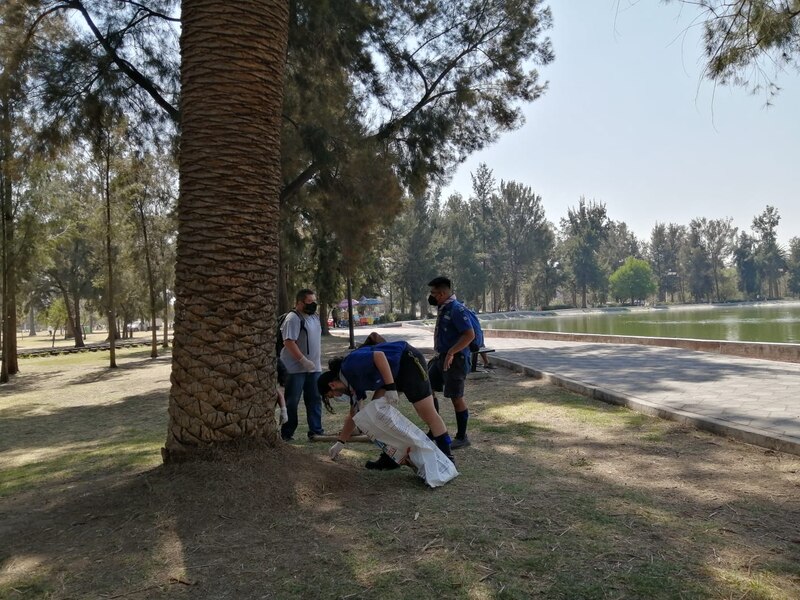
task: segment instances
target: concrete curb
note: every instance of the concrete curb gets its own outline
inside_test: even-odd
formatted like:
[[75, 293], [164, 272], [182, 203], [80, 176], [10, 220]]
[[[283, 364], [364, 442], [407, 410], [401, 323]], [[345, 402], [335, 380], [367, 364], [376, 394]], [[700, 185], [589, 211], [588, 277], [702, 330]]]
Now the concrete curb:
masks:
[[496, 364], [577, 393], [606, 403], [624, 406], [632, 410], [645, 414], [671, 420], [719, 435], [768, 449], [796, 455], [800, 455], [800, 439], [786, 436], [765, 430], [737, 424], [725, 420], [661, 406], [654, 403], [612, 390], [587, 384], [553, 373], [543, 371], [496, 356], [492, 360]]

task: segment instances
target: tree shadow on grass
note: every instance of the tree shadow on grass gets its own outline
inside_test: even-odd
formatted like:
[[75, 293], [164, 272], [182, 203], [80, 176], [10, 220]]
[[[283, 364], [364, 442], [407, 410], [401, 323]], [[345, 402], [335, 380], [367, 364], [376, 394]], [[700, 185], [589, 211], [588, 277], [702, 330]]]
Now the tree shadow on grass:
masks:
[[106, 381], [127, 376], [130, 371], [140, 370], [144, 370], [163, 365], [164, 361], [170, 361], [170, 356], [163, 356], [153, 359], [148, 356], [145, 358], [132, 358], [128, 357], [115, 368], [106, 367], [98, 369], [75, 378], [70, 381], [68, 385], [83, 385]]
[[44, 414], [31, 411], [30, 407], [16, 407], [3, 410], [0, 422], [0, 452], [11, 452], [28, 448], [55, 448], [59, 446], [70, 446], [99, 441], [103, 444], [120, 443], [131, 438], [136, 432], [146, 431], [159, 423], [163, 424], [163, 431], [166, 433], [168, 392], [162, 388], [101, 404], [85, 404], [55, 408]]
[[[352, 534], [362, 523], [371, 524], [381, 510], [382, 495], [429, 494], [412, 476], [369, 482], [362, 471], [282, 444], [274, 449], [255, 447], [241, 454], [220, 452], [216, 460], [156, 467], [142, 473], [117, 473], [92, 481], [79, 481], [65, 493], [65, 499], [32, 510], [13, 498], [5, 501], [6, 519], [0, 531], [8, 543], [0, 556], [0, 591], [6, 581], [22, 591], [37, 586], [55, 598], [123, 595], [141, 598], [333, 598], [362, 593], [372, 585], [358, 569], [363, 557], [370, 557], [373, 571], [391, 573], [393, 565], [381, 557], [383, 541]], [[416, 563], [407, 569], [418, 582], [407, 583], [408, 594], [424, 595], [425, 564]], [[25, 557], [36, 557], [36, 579], [26, 580]], [[397, 508], [393, 500], [385, 507], [390, 513]]]
[[[789, 474], [775, 484], [768, 476], [778, 460], [738, 443], [733, 454], [726, 445], [708, 444], [709, 435], [664, 429], [664, 442], [624, 437], [635, 426], [652, 434], [641, 422], [615, 425], [599, 421], [544, 421], [539, 413], [556, 405], [552, 388], [520, 377], [516, 382], [482, 381], [470, 389], [488, 399], [473, 402], [472, 447], [455, 453], [461, 476], [440, 489], [428, 490], [407, 468], [383, 474], [363, 470], [361, 449], [347, 449], [345, 459], [336, 464], [327, 459], [324, 447], [306, 444], [218, 455], [216, 461], [163, 466], [120, 466], [63, 473], [60, 480], [1, 499], [0, 594], [12, 587], [50, 598], [98, 597], [153, 598], [502, 598], [637, 598], [740, 597], [762, 580], [787, 597], [797, 596], [798, 547], [791, 541], [800, 519]], [[62, 412], [61, 444], [86, 443], [93, 428], [96, 443], [127, 443], [126, 453], [159, 446], [151, 441], [137, 446], [135, 432], [111, 431], [131, 422], [165, 418], [166, 392], [162, 389], [93, 408], [81, 407]], [[519, 409], [505, 431], [493, 408]], [[606, 413], [593, 401], [578, 397], [591, 408], [579, 414]], [[35, 418], [19, 415], [24, 424], [33, 426]], [[751, 471], [740, 468], [744, 457], [751, 461]], [[444, 415], [452, 423], [452, 407]]]
[[0, 385], [0, 398], [9, 397], [18, 394], [22, 394], [47, 386], [50, 381], [60, 376], [60, 373], [56, 371], [43, 371], [31, 373], [26, 373], [23, 371], [13, 376], [6, 384]]

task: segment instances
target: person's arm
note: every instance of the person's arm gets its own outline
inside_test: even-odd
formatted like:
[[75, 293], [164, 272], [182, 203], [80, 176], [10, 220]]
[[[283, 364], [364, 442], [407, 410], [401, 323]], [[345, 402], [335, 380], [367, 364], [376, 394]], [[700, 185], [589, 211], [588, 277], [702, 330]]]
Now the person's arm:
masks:
[[471, 328], [461, 333], [460, 337], [452, 347], [448, 351], [445, 358], [443, 367], [445, 371], [451, 366], [454, 355], [461, 351], [468, 346], [475, 337], [475, 331]]
[[289, 353], [295, 361], [301, 362], [304, 357], [304, 355], [297, 344], [296, 340], [286, 339], [284, 341], [284, 345]]
[[[295, 311], [291, 311], [287, 316], [282, 329], [282, 333], [284, 340], [284, 346], [291, 357], [296, 361], [301, 364], [306, 371], [314, 371], [315, 367], [314, 363], [304, 355], [298, 344], [298, 340], [305, 327], [300, 319], [303, 319]], [[295, 320], [297, 320], [297, 328], [295, 331]]]
[[394, 384], [394, 381], [390, 366], [384, 352], [380, 351], [375, 351], [373, 354], [373, 362], [381, 377], [385, 384]]
[[282, 425], [288, 422], [288, 411], [287, 409], [284, 395], [279, 386], [277, 389], [277, 403], [280, 408], [280, 424]]
[[285, 339], [284, 341], [284, 345], [290, 355], [308, 371], [312, 372], [316, 369], [314, 363], [303, 354], [295, 340]]
[[383, 351], [375, 351], [373, 354], [373, 362], [381, 377], [384, 383], [382, 390], [378, 390], [373, 396], [373, 400], [380, 397], [385, 397], [390, 404], [396, 404], [398, 400], [398, 395], [397, 390], [388, 360]]
[[335, 460], [351, 436], [356, 427], [353, 417], [356, 412], [356, 406], [351, 406], [350, 412], [347, 416], [338, 437], [337, 442], [333, 444], [329, 450], [329, 455], [332, 460]]
[[338, 436], [339, 441], [346, 442], [350, 439], [356, 427], [353, 417], [356, 411], [354, 406], [351, 406], [350, 412], [346, 417], [341, 431], [339, 437]]

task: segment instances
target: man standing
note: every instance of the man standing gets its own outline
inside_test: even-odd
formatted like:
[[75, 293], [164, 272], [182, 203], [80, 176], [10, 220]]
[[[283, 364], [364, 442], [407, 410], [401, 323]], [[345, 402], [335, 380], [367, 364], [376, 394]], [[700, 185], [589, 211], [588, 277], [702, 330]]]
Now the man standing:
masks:
[[[451, 445], [451, 449], [457, 449], [469, 446], [470, 442], [466, 434], [469, 414], [464, 397], [464, 388], [466, 377], [471, 365], [469, 345], [476, 335], [465, 308], [452, 292], [450, 279], [439, 276], [427, 283], [430, 288], [429, 304], [438, 308], [434, 339], [435, 358], [429, 364], [429, 378], [434, 392], [444, 392], [444, 396], [451, 399], [455, 412], [457, 428], [456, 436]], [[435, 395], [433, 400], [439, 405]]]
[[321, 326], [317, 311], [316, 296], [314, 290], [302, 289], [296, 293], [296, 304], [294, 310], [288, 313], [281, 327], [281, 332], [284, 342], [280, 357], [287, 369], [286, 382], [284, 393], [289, 420], [281, 426], [281, 435], [284, 440], [291, 440], [298, 425], [298, 404], [302, 393], [306, 410], [308, 429], [308, 438], [323, 434], [321, 399], [317, 386], [317, 380], [321, 372]]

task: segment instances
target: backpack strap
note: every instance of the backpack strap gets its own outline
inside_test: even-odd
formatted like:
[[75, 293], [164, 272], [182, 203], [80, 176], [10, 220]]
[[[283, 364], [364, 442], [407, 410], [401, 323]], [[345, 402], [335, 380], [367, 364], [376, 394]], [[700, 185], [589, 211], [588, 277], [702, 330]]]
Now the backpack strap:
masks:
[[298, 334], [298, 342], [299, 340], [299, 335], [305, 332], [306, 338], [306, 345], [307, 347], [306, 354], [310, 354], [310, 342], [308, 337], [308, 333], [305, 324], [305, 320], [301, 314], [295, 309], [292, 309], [290, 312], [294, 313], [298, 318], [300, 323], [300, 334]]

